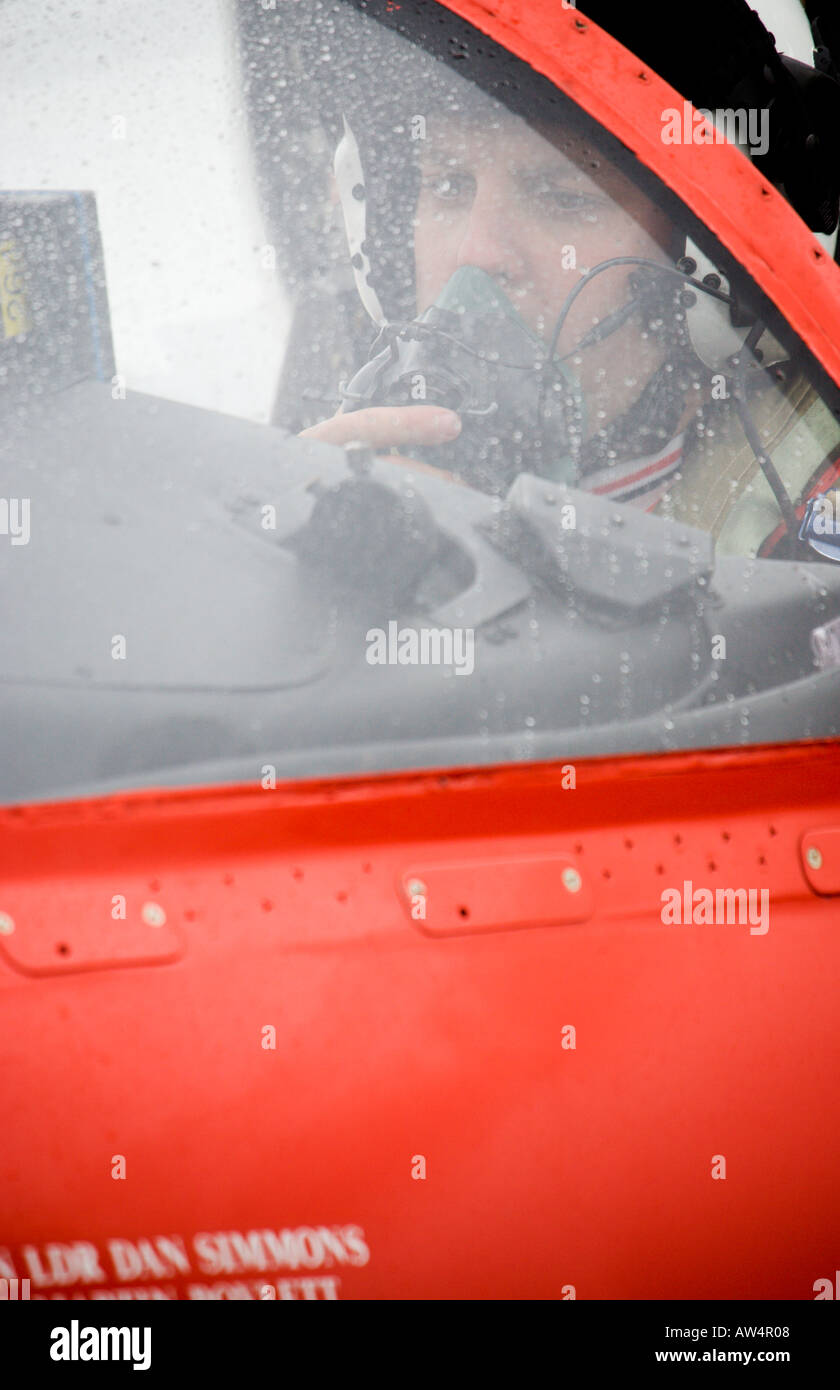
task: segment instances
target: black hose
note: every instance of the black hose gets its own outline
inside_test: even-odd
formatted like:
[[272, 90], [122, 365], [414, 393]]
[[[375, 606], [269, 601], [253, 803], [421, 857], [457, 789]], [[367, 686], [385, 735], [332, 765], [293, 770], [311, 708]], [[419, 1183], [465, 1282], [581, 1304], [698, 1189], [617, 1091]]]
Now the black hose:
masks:
[[765, 325], [759, 320], [751, 329], [745, 341], [743, 351], [732, 359], [735, 370], [733, 397], [744, 432], [765, 477], [774, 494], [783, 518], [787, 543], [788, 558], [794, 558], [798, 549], [798, 535], [799, 525], [793, 503], [772, 460], [763, 448], [757, 427], [747, 405], [746, 378], [746, 354], [751, 353], [765, 329]]

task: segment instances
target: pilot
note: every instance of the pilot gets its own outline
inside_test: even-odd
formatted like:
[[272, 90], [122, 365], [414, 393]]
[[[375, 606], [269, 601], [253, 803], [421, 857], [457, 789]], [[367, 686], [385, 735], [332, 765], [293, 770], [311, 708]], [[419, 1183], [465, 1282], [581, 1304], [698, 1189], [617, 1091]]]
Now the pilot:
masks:
[[[672, 265], [673, 226], [665, 214], [572, 130], [555, 132], [553, 140], [494, 103], [491, 121], [483, 109], [431, 119], [420, 152], [420, 186], [414, 221], [414, 261], [418, 316], [434, 305], [458, 271], [470, 267], [482, 272], [503, 294], [537, 344], [546, 344], [565, 300], [585, 270], [611, 257], [630, 256]], [[630, 315], [614, 332], [571, 359], [575, 385], [586, 401], [587, 432], [580, 466], [599, 484], [621, 492], [620, 477], [635, 472], [636, 459], [670, 455], [666, 471], [675, 472], [680, 450], [671, 446], [696, 404], [681, 398], [689, 383], [672, 387], [675, 343], [665, 343], [666, 334]], [[347, 409], [302, 433], [338, 444], [361, 438], [379, 450], [439, 445], [457, 437], [463, 424], [457, 411], [429, 404]], [[627, 266], [618, 266], [595, 279], [570, 309], [554, 352], [562, 359], [593, 325], [626, 299]], [[661, 486], [663, 470], [651, 467], [643, 492], [650, 499]], [[619, 444], [624, 455], [625, 469], [610, 468]], [[659, 389], [658, 409], [653, 402], [655, 380]], [[637, 407], [644, 395], [649, 408]]]
[[[818, 474], [825, 486], [827, 409], [799, 372], [782, 368], [751, 391], [765, 439], [768, 414], [773, 439], [781, 443], [803, 421], [780, 494], [744, 432], [734, 376], [712, 372], [692, 341], [688, 316], [701, 294], [687, 286], [696, 262], [682, 258], [687, 240], [665, 212], [575, 127], [527, 122], [487, 96], [479, 95], [429, 119], [419, 151], [413, 246], [417, 325], [397, 346], [406, 359], [395, 370], [395, 342], [370, 284], [363, 225], [357, 223], [361, 171], [352, 132], [345, 122], [344, 159], [336, 158], [336, 176], [360, 293], [381, 330], [370, 363], [348, 385], [340, 411], [302, 434], [340, 445], [357, 439], [490, 492], [504, 494], [519, 471], [527, 471], [699, 525], [735, 553], [768, 554], [785, 538], [780, 554], [794, 554], [794, 501], [806, 497]], [[448, 385], [418, 394], [410, 385], [435, 381], [434, 360], [449, 352]], [[545, 372], [532, 369], [538, 360], [555, 364], [554, 393], [545, 410]], [[448, 389], [491, 372], [481, 393]], [[460, 355], [452, 345], [464, 325]], [[495, 379], [487, 361], [502, 363]]]

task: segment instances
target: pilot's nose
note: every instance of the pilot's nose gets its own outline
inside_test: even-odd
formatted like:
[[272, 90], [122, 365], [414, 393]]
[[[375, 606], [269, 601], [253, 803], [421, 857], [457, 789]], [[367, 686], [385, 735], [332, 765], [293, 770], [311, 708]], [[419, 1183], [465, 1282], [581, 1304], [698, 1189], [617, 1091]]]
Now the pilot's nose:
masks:
[[522, 219], [517, 219], [513, 201], [500, 183], [488, 177], [485, 182], [479, 181], [469, 212], [468, 219], [458, 250], [458, 267], [469, 265], [479, 268], [495, 278], [514, 284], [522, 278], [526, 264], [525, 248], [522, 243]]

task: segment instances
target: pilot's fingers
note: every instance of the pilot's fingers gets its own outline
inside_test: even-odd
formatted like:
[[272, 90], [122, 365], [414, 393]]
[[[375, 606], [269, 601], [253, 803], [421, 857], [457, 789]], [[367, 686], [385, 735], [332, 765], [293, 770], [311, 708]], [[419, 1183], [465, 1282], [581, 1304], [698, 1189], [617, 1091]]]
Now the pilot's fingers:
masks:
[[349, 413], [340, 413], [301, 432], [301, 437], [311, 437], [334, 444], [344, 444], [354, 441], [363, 441], [376, 450], [385, 451], [407, 444], [439, 444], [456, 438], [461, 428], [461, 420], [455, 412], [438, 407], [417, 405], [401, 407], [373, 407]]

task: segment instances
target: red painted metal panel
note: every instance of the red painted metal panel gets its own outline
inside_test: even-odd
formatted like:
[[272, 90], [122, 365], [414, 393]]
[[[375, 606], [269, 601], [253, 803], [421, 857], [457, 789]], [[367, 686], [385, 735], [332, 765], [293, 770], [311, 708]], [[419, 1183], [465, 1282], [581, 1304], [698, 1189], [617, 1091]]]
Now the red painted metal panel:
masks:
[[410, 919], [422, 930], [437, 935], [472, 933], [526, 925], [556, 925], [586, 920], [593, 913], [593, 885], [569, 856], [550, 854], [529, 858], [508, 858], [493, 851], [481, 859], [462, 861], [455, 853], [446, 863], [421, 864], [403, 874], [399, 887]]
[[[835, 1085], [840, 1059], [835, 997], [840, 938], [838, 901], [815, 896], [803, 872], [802, 835], [837, 816], [837, 743], [598, 761], [578, 766], [577, 789], [565, 789], [559, 766], [534, 766], [249, 789], [194, 790], [7, 811], [0, 816], [0, 911], [13, 894], [16, 923], [63, 921], [61, 889], [81, 873], [107, 908], [114, 893], [159, 903], [185, 943], [179, 961], [34, 978], [0, 963], [5, 1043], [1, 1260], [38, 1295], [256, 1297], [267, 1284], [278, 1297], [559, 1297], [573, 1285], [578, 1298], [813, 1298], [813, 1281], [832, 1273], [840, 1240], [834, 1157], [840, 1137]], [[566, 859], [592, 884], [593, 914], [586, 922], [434, 938], [409, 919], [397, 887], [418, 865]], [[754, 935], [748, 923], [664, 925], [662, 890], [741, 886], [769, 891], [769, 930]], [[717, 1155], [726, 1160], [726, 1180], [711, 1177]], [[126, 1178], [111, 1176], [121, 1154]]]
[[126, 884], [132, 907], [128, 908], [124, 892], [103, 898], [101, 878], [50, 881], [48, 876], [38, 880], [36, 895], [25, 891], [20, 897], [11, 884], [5, 884], [2, 918], [0, 922], [0, 953], [12, 967], [33, 975], [61, 974], [83, 970], [172, 962], [181, 954], [182, 944], [160, 905], [147, 897], [133, 884]]

